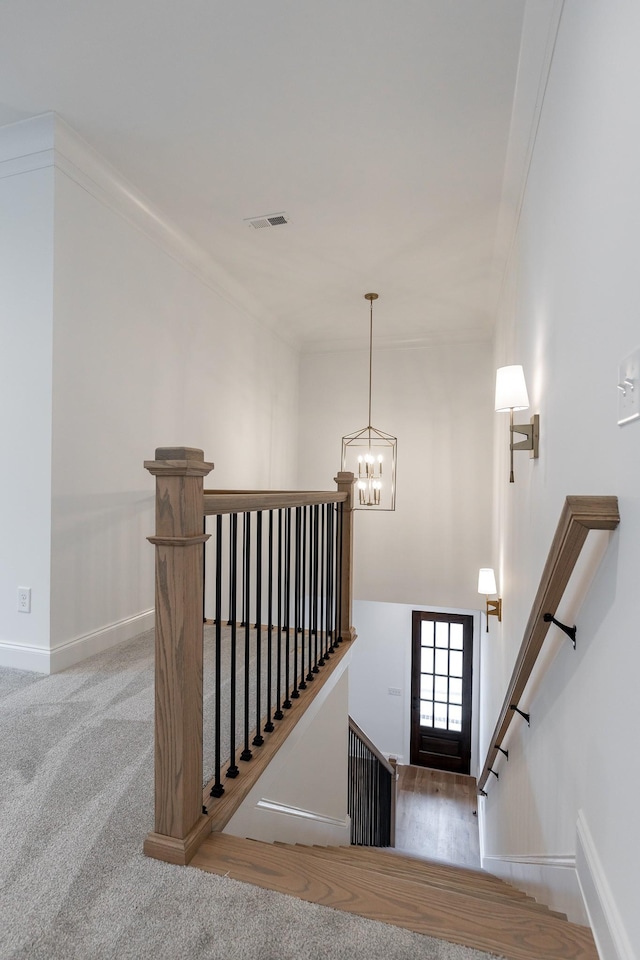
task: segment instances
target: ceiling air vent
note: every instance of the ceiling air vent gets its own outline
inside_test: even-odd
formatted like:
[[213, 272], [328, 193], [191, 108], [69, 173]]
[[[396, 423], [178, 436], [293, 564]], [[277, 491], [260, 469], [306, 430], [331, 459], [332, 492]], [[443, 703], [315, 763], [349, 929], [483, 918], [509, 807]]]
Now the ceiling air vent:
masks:
[[246, 222], [255, 229], [261, 229], [267, 227], [274, 227], [279, 225], [288, 223], [290, 218], [284, 213], [277, 213], [275, 214], [254, 218], [248, 218], [243, 222]]

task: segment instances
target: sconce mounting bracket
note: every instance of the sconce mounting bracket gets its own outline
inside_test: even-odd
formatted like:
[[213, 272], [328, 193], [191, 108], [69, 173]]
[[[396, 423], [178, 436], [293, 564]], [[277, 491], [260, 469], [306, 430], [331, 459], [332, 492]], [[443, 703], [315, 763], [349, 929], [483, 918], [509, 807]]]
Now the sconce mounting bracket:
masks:
[[[513, 424], [511, 428], [511, 450], [526, 450], [530, 451], [530, 459], [537, 459], [539, 456], [539, 414], [535, 414], [531, 417], [530, 424]], [[513, 437], [515, 433], [524, 435], [526, 439], [514, 443]]]

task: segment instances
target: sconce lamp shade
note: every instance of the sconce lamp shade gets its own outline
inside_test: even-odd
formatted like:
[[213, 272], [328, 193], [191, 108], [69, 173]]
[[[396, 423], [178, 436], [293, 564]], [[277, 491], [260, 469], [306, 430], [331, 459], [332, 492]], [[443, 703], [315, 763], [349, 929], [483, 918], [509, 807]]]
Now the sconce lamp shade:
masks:
[[529, 408], [529, 400], [522, 365], [510, 365], [498, 368], [496, 375], [495, 406], [496, 412], [508, 412], [512, 410], [523, 410]]
[[493, 594], [497, 592], [494, 570], [491, 568], [480, 568], [478, 580], [478, 593], [486, 595]]

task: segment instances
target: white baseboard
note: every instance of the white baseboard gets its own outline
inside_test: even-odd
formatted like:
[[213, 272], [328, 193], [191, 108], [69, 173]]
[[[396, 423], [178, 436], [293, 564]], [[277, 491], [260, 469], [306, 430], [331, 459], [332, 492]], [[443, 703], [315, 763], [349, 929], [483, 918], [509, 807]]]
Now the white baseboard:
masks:
[[29, 645], [4, 642], [0, 641], [0, 667], [8, 668], [44, 674], [49, 674], [50, 652], [49, 648], [42, 648]]
[[570, 921], [585, 926], [589, 926], [589, 919], [582, 895], [576, 869], [576, 859], [572, 854], [519, 856], [515, 855], [486, 855], [483, 850], [481, 857], [482, 868], [508, 882], [550, 908], [566, 914]]
[[577, 875], [589, 920], [601, 960], [638, 960], [638, 956], [632, 946], [615, 903], [583, 811], [578, 812], [576, 857]]
[[71, 640], [52, 649], [0, 642], [0, 666], [46, 674], [57, 673], [86, 659], [129, 640], [146, 631], [153, 628], [155, 621], [155, 610], [151, 609]]
[[262, 798], [255, 804], [252, 829], [249, 835], [254, 839], [295, 843], [326, 845], [350, 845], [350, 819], [349, 815], [341, 819], [326, 816], [315, 812]]

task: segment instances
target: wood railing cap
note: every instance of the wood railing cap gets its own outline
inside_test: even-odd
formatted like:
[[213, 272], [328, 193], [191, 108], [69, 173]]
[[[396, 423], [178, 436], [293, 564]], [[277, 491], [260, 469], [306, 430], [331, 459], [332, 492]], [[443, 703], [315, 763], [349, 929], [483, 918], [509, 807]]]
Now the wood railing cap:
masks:
[[203, 449], [192, 448], [184, 447], [166, 447], [156, 448], [154, 461], [144, 461], [144, 467], [153, 475], [196, 476], [206, 476], [214, 467], [214, 463], [205, 461]]

